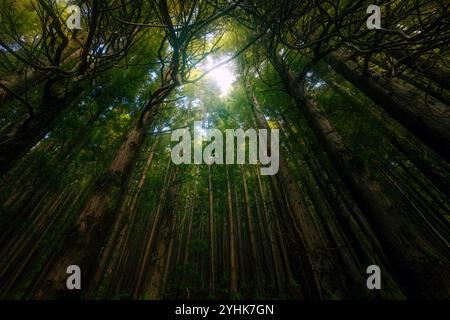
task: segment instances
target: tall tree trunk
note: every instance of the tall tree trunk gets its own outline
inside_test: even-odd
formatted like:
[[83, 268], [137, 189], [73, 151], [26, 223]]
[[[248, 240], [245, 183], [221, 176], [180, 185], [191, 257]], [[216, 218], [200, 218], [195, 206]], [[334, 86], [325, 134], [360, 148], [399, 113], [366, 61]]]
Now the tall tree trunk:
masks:
[[422, 221], [413, 213], [404, 211], [406, 204], [402, 204], [398, 199], [394, 200], [384, 193], [380, 185], [370, 177], [352, 153], [348, 149], [335, 129], [311, 97], [304, 97], [302, 84], [295, 80], [290, 71], [280, 74], [290, 95], [295, 99], [313, 131], [321, 142], [331, 161], [336, 168], [341, 178], [352, 193], [379, 238], [389, 260], [395, 269], [402, 285], [410, 296], [430, 299], [435, 298], [450, 298], [450, 255], [448, 249], [448, 243], [442, 243], [439, 238], [424, 226]]
[[228, 166], [225, 167], [226, 172], [227, 190], [227, 203], [228, 215], [227, 213], [229, 233], [228, 235], [229, 241], [229, 255], [230, 257], [229, 274], [230, 279], [229, 282], [230, 298], [235, 298], [238, 293], [238, 267], [236, 247], [236, 237], [234, 220], [233, 215], [233, 205], [231, 189], [230, 180], [228, 170]]
[[252, 261], [251, 265], [254, 269], [257, 288], [260, 294], [262, 289], [261, 269], [259, 257], [257, 249], [256, 239], [254, 227], [253, 212], [250, 203], [246, 174], [244, 167], [240, 164], [240, 168], [243, 186], [244, 196], [244, 204], [246, 208], [247, 227], [250, 240], [250, 250]]
[[215, 272], [216, 274], [216, 269], [215, 262], [216, 264], [215, 255], [215, 236], [214, 231], [215, 233], [214, 223], [215, 219], [214, 218], [214, 201], [212, 180], [211, 165], [208, 165], [208, 201], [209, 205], [208, 216], [208, 237], [209, 259], [209, 265], [208, 282], [209, 294], [211, 297], [215, 295], [215, 283], [216, 279]]
[[407, 82], [430, 95], [446, 105], [450, 105], [450, 90], [443, 88], [431, 80], [425, 78], [419, 73], [414, 70], [409, 69], [409, 70], [396, 74], [395, 69], [391, 66], [384, 62], [377, 59], [371, 59], [370, 62], [379, 67], [385, 70], [385, 72], [397, 77], [402, 80]]
[[[392, 270], [385, 256], [377, 238], [369, 224], [354, 201], [345, 194], [345, 186], [338, 182], [339, 178], [333, 169], [325, 159], [318, 159], [312, 151], [313, 147], [308, 147], [311, 151], [309, 156], [305, 158], [310, 169], [315, 178], [315, 180], [324, 193], [325, 198], [328, 199], [337, 217], [344, 229], [358, 256], [362, 266], [377, 265], [383, 270], [383, 290], [378, 290], [373, 294], [384, 299], [404, 299], [404, 296], [392, 275]], [[358, 284], [363, 286], [364, 282]]]
[[[112, 271], [108, 267], [117, 260], [119, 252], [129, 228], [131, 228], [135, 218], [136, 212], [136, 206], [137, 202], [140, 197], [142, 189], [148, 176], [148, 171], [153, 161], [154, 153], [159, 141], [157, 136], [149, 151], [147, 159], [142, 171], [140, 179], [132, 196], [130, 202], [124, 201], [119, 211], [118, 217], [115, 223], [104, 249], [102, 251], [102, 256], [97, 267], [92, 287], [98, 287], [104, 277], [110, 276]], [[93, 295], [95, 292], [95, 288], [90, 288], [94, 290]]]
[[159, 225], [160, 233], [158, 241], [156, 245], [154, 262], [154, 266], [149, 266], [152, 270], [151, 275], [145, 290], [146, 295], [145, 297], [151, 300], [160, 299], [163, 293], [167, 274], [171, 257], [174, 236], [174, 232], [176, 225], [176, 221], [175, 217], [176, 213], [175, 207], [176, 201], [180, 187], [180, 182], [178, 178], [178, 168], [176, 168], [170, 180], [170, 186], [168, 191], [164, 200], [164, 212], [162, 218], [161, 224]]
[[[46, 275], [35, 290], [34, 297], [40, 299], [48, 299], [60, 297], [78, 297], [86, 293], [93, 276], [93, 272], [106, 236], [113, 222], [115, 210], [120, 203], [127, 186], [129, 177], [153, 119], [155, 109], [149, 109], [130, 131], [105, 174], [98, 182], [93, 194], [78, 218], [73, 229], [61, 246], [59, 251], [53, 258], [49, 269], [45, 271]], [[82, 290], [69, 291], [65, 288], [67, 275], [66, 270], [69, 265], [78, 265], [83, 272]]]
[[236, 227], [237, 241], [238, 263], [238, 275], [239, 283], [243, 283], [247, 280], [245, 266], [244, 261], [245, 253], [245, 249], [242, 231], [242, 219], [240, 203], [237, 188], [234, 188], [234, 194], [236, 218]]
[[439, 65], [439, 63], [434, 62], [428, 62], [420, 57], [415, 57], [411, 56], [406, 52], [400, 49], [388, 49], [388, 54], [395, 58], [398, 62], [407, 66], [421, 74], [427, 78], [433, 81], [440, 86], [446, 89], [450, 90], [450, 72], [446, 70], [445, 66]]
[[[304, 202], [303, 197], [299, 190], [297, 185], [289, 171], [288, 165], [282, 153], [279, 153], [279, 172], [276, 176], [277, 184], [286, 191], [285, 192], [289, 208], [292, 213], [293, 220], [298, 229], [299, 244], [303, 247], [302, 251], [305, 256], [301, 259], [303, 276], [305, 283], [306, 294], [313, 298], [329, 298], [343, 295], [342, 291], [345, 287], [342, 277], [335, 271], [339, 269], [339, 264], [334, 255], [328, 248], [318, 229], [313, 219]], [[248, 83], [247, 90], [251, 101], [257, 123], [262, 128], [270, 128], [251, 87]]]
[[431, 97], [427, 97], [425, 93], [415, 89], [405, 82], [395, 78], [390, 79], [372, 70], [367, 74], [363, 74], [357, 63], [340, 53], [331, 53], [325, 59], [335, 70], [374, 101], [395, 119], [412, 133], [449, 162], [450, 162], [450, 152], [448, 147], [450, 144], [450, 119], [447, 115], [448, 111], [448, 107]]
[[143, 256], [138, 266], [137, 271], [136, 283], [134, 287], [133, 294], [133, 298], [138, 298], [142, 285], [143, 279], [145, 279], [144, 273], [149, 261], [154, 248], [154, 244], [156, 240], [157, 230], [160, 228], [164, 208], [165, 200], [167, 199], [166, 194], [169, 190], [169, 186], [171, 182], [171, 171], [172, 163], [169, 157], [161, 193], [159, 199], [158, 204], [155, 210], [154, 218], [149, 220], [148, 225], [152, 227], [149, 228], [148, 235], [145, 239], [146, 239], [146, 245], [144, 249]]
[[258, 188], [260, 195], [262, 203], [263, 219], [266, 226], [272, 255], [275, 273], [275, 277], [279, 291], [282, 297], [284, 295], [285, 281], [282, 272], [282, 265], [281, 260], [280, 253], [277, 246], [277, 242], [274, 233], [274, 228], [272, 219], [270, 219], [265, 197], [266, 194], [263, 185], [260, 171], [256, 166], [255, 170], [258, 181]]
[[340, 95], [345, 98], [347, 98], [360, 107], [368, 111], [379, 123], [384, 129], [389, 136], [392, 144], [409, 160], [420, 170], [424, 173], [435, 186], [445, 194], [450, 194], [450, 182], [447, 178], [450, 173], [450, 167], [447, 163], [443, 162], [442, 167], [434, 163], [434, 161], [430, 158], [427, 159], [424, 157], [425, 151], [420, 149], [410, 142], [407, 137], [403, 137], [397, 128], [393, 125], [389, 119], [385, 119], [370, 106], [366, 105], [334, 80], [329, 80], [328, 82], [333, 89]]

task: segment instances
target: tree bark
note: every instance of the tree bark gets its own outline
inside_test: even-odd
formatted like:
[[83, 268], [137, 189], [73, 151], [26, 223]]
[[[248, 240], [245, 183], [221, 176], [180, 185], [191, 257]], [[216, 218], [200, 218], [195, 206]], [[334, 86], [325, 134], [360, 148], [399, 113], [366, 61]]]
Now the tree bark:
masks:
[[234, 220], [233, 215], [233, 205], [231, 189], [228, 170], [228, 166], [224, 169], [226, 170], [227, 192], [227, 203], [228, 215], [227, 213], [229, 233], [228, 235], [229, 241], [229, 254], [230, 258], [229, 275], [230, 279], [229, 283], [230, 297], [233, 298], [237, 296], [238, 292], [238, 267], [236, 247], [236, 237]]
[[250, 203], [246, 174], [244, 168], [241, 164], [240, 167], [244, 193], [244, 203], [246, 210], [247, 225], [250, 242], [250, 250], [252, 261], [251, 265], [254, 270], [255, 274], [255, 278], [258, 291], [261, 292], [262, 288], [261, 270], [257, 248], [255, 232], [254, 227], [254, 222], [252, 209]]
[[216, 268], [215, 263], [216, 263], [215, 256], [215, 236], [214, 231], [215, 233], [214, 223], [215, 219], [214, 218], [214, 201], [212, 181], [211, 166], [212, 165], [208, 165], [208, 201], [209, 205], [208, 216], [208, 237], [209, 259], [209, 267], [208, 282], [209, 294], [212, 298], [215, 294]]
[[[78, 218], [73, 229], [63, 243], [58, 252], [53, 258], [49, 269], [45, 271], [46, 275], [35, 290], [34, 297], [38, 299], [48, 299], [64, 297], [71, 298], [77, 298], [88, 292], [89, 286], [93, 276], [93, 271], [106, 235], [112, 225], [114, 212], [121, 200], [127, 185], [129, 176], [146, 137], [149, 127], [153, 120], [154, 110], [148, 110], [144, 115], [142, 121], [138, 121], [136, 125], [132, 128], [103, 177], [98, 182], [94, 192]], [[65, 287], [65, 281], [67, 277], [66, 270], [69, 265], [78, 265], [83, 273], [82, 282], [82, 290], [68, 291]]]
[[289, 71], [281, 75], [289, 93], [296, 101], [312, 129], [321, 142], [331, 161], [336, 168], [340, 176], [351, 192], [373, 228], [379, 239], [390, 262], [396, 270], [402, 286], [411, 297], [419, 297], [427, 299], [442, 299], [450, 297], [450, 263], [448, 247], [448, 243], [442, 243], [437, 236], [428, 230], [414, 215], [404, 210], [405, 206], [401, 201], [394, 200], [384, 193], [380, 185], [370, 177], [344, 143], [338, 133], [312, 98], [303, 96], [303, 89]]
[[424, 156], [426, 152], [413, 145], [407, 137], [403, 137], [399, 131], [388, 119], [384, 119], [381, 115], [374, 111], [372, 107], [366, 105], [349, 92], [334, 80], [329, 80], [328, 82], [333, 89], [340, 95], [345, 98], [348, 98], [360, 107], [366, 109], [379, 122], [380, 126], [384, 128], [386, 132], [389, 136], [392, 144], [410, 161], [429, 178], [430, 181], [444, 194], [450, 194], [450, 182], [447, 178], [450, 173], [450, 168], [447, 163], [443, 161], [442, 167], [434, 163], [434, 162], [429, 156], [427, 160]]
[[[303, 257], [302, 262], [303, 276], [305, 283], [306, 294], [312, 298], [325, 298], [338, 297], [344, 293], [342, 291], [345, 287], [342, 276], [335, 270], [339, 270], [339, 265], [334, 254], [329, 251], [325, 242], [315, 224], [312, 217], [305, 204], [297, 185], [289, 171], [288, 165], [282, 153], [279, 153], [279, 172], [276, 176], [277, 183], [285, 192], [288, 204], [288, 210], [292, 211], [292, 218], [298, 229], [299, 244], [303, 247], [301, 250], [305, 256]], [[252, 90], [251, 86], [247, 83], [247, 91], [251, 100], [252, 105], [257, 124], [262, 128], [269, 128], [258, 101]]]
[[102, 256], [99, 262], [93, 281], [93, 287], [97, 287], [101, 284], [101, 280], [105, 277], [110, 277], [112, 271], [110, 269], [117, 260], [120, 249], [123, 245], [128, 229], [132, 227], [136, 214], [136, 206], [137, 202], [140, 197], [142, 189], [148, 176], [148, 171], [153, 161], [154, 153], [159, 141], [159, 137], [156, 137], [148, 154], [147, 159], [142, 171], [140, 179], [136, 187], [136, 191], [131, 196], [130, 202], [123, 202], [119, 211], [118, 217], [106, 244], [104, 249], [102, 251]]
[[176, 168], [170, 180], [171, 185], [164, 200], [164, 211], [161, 223], [159, 227], [160, 231], [160, 235], [155, 250], [156, 254], [154, 260], [154, 266], [149, 266], [152, 270], [149, 282], [145, 290], [146, 295], [145, 298], [152, 300], [160, 299], [162, 296], [164, 291], [165, 281], [167, 275], [170, 262], [173, 244], [175, 226], [176, 218], [175, 205], [180, 186], [180, 182], [178, 179], [178, 168]]
[[427, 97], [425, 93], [419, 90], [415, 90], [408, 84], [398, 79], [390, 79], [372, 70], [367, 74], [362, 74], [357, 63], [342, 54], [334, 53], [330, 53], [325, 59], [333, 68], [337, 72], [359, 89], [375, 102], [388, 113], [397, 121], [436, 152], [447, 161], [450, 162], [450, 150], [448, 146], [450, 145], [450, 117], [448, 117], [448, 107], [431, 97]]

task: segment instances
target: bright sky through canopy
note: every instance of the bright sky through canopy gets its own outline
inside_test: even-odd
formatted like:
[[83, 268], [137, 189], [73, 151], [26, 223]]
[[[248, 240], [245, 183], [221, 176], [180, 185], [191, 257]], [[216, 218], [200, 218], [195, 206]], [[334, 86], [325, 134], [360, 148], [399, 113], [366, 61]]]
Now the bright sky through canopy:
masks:
[[[234, 72], [234, 66], [232, 61], [231, 61], [213, 70], [207, 75], [208, 79], [213, 80], [219, 87], [221, 96], [226, 96], [231, 86], [236, 79]], [[230, 57], [226, 56], [224, 56], [219, 59], [215, 59], [211, 57], [207, 57], [207, 63], [205, 64], [204, 71], [209, 70], [218, 65]]]

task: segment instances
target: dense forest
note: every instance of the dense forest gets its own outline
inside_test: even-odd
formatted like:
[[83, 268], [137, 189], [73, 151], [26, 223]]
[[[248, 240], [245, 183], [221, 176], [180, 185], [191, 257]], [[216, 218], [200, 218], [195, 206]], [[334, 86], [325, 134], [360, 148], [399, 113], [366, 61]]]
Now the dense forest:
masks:
[[[422, 299], [450, 299], [450, 1], [441, 0], [296, 0], [70, 0], [0, 0], [0, 299]], [[263, 162], [174, 164], [171, 156], [173, 131], [182, 128], [204, 135], [208, 129], [263, 129], [279, 131], [279, 169], [275, 175], [262, 175]], [[367, 287], [368, 266], [377, 266], [381, 273], [381, 289]], [[81, 288], [67, 288], [71, 265], [81, 270]]]

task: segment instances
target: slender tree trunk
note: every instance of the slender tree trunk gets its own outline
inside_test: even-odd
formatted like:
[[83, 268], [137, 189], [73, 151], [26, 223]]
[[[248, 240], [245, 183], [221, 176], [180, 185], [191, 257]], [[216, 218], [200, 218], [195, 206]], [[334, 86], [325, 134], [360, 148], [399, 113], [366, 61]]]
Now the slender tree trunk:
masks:
[[237, 241], [238, 263], [238, 275], [239, 283], [243, 283], [247, 280], [246, 275], [245, 265], [244, 263], [245, 249], [242, 232], [242, 221], [241, 208], [239, 204], [240, 200], [238, 196], [237, 188], [234, 188], [235, 199], [236, 217], [236, 227]]
[[271, 221], [265, 199], [265, 191], [263, 185], [262, 180], [259, 169], [255, 168], [258, 181], [258, 188], [261, 198], [262, 203], [263, 219], [266, 226], [272, 255], [275, 272], [275, 277], [279, 291], [279, 293], [283, 296], [285, 287], [284, 278], [282, 274], [282, 266], [280, 254], [279, 250], [278, 250], [276, 238], [274, 234], [274, 230], [273, 221]]
[[215, 261], [216, 263], [215, 256], [215, 238], [214, 231], [215, 233], [214, 223], [215, 219], [214, 218], [214, 201], [211, 168], [211, 165], [208, 165], [208, 199], [209, 203], [208, 220], [208, 228], [209, 266], [208, 282], [209, 284], [209, 295], [214, 297], [215, 293], [215, 276], [216, 270]]
[[168, 186], [171, 182], [171, 178], [170, 171], [172, 164], [169, 157], [164, 180], [162, 191], [160, 195], [158, 204], [155, 211], [154, 218], [149, 220], [149, 226], [152, 225], [149, 229], [148, 237], [146, 237], [146, 244], [143, 256], [141, 260], [137, 269], [138, 273], [136, 280], [136, 284], [133, 291], [133, 298], [138, 298], [141, 288], [144, 277], [145, 268], [147, 267], [153, 250], [157, 232], [161, 224], [162, 216], [164, 208], [164, 202], [167, 198], [165, 193], [169, 192]]
[[[195, 178], [191, 205], [190, 212], [189, 223], [187, 239], [186, 246], [186, 250], [184, 260], [184, 266], [189, 262], [190, 254], [190, 249], [189, 245], [191, 240], [192, 234], [192, 229], [193, 219], [195, 211], [197, 191], [197, 181]], [[195, 176], [197, 179], [198, 175], [198, 168]]]
[[238, 292], [238, 267], [236, 247], [236, 237], [234, 220], [233, 215], [233, 205], [231, 189], [228, 170], [228, 166], [225, 167], [226, 172], [227, 190], [227, 205], [228, 213], [227, 215], [228, 219], [229, 235], [228, 233], [229, 243], [229, 254], [230, 258], [229, 275], [230, 278], [229, 283], [230, 297], [232, 298], [237, 296]]
[[262, 288], [262, 281], [261, 268], [259, 260], [259, 257], [257, 249], [256, 238], [254, 227], [254, 222], [252, 209], [250, 203], [246, 174], [244, 167], [240, 164], [240, 168], [242, 179], [244, 194], [244, 200], [246, 209], [246, 213], [248, 232], [250, 240], [250, 248], [252, 263], [251, 263], [254, 268], [255, 274], [255, 278], [257, 286], [258, 291], [261, 292]]
[[171, 257], [173, 244], [175, 226], [176, 218], [175, 205], [180, 186], [180, 182], [178, 178], [178, 167], [174, 171], [173, 176], [170, 182], [171, 185], [164, 200], [164, 212], [160, 226], [160, 233], [156, 248], [155, 264], [151, 273], [150, 280], [145, 290], [146, 298], [151, 300], [160, 299], [163, 294], [165, 285], [165, 280], [167, 275]]

